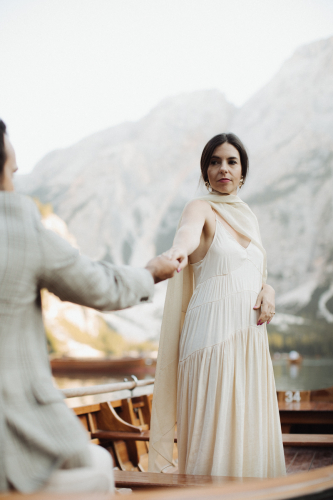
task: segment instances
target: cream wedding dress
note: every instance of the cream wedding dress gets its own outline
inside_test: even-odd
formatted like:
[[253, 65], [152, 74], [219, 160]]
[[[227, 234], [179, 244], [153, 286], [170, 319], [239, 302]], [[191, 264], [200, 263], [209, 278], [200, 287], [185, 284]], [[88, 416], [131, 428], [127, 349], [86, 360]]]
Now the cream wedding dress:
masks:
[[214, 240], [204, 259], [192, 265], [195, 281], [195, 289], [189, 304], [180, 338], [177, 395], [177, 424], [179, 467], [179, 473], [206, 475], [254, 477], [275, 477], [285, 475], [285, 462], [275, 384], [265, 324], [257, 326], [259, 313], [253, 309], [262, 286], [263, 254], [252, 242], [246, 249], [238, 243], [217, 218]]

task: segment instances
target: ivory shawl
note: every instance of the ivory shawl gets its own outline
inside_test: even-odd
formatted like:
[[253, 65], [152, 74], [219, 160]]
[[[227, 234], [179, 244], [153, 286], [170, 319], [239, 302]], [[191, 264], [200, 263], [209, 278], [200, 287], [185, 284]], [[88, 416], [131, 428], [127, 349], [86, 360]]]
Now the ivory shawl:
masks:
[[[187, 308], [194, 290], [194, 284], [192, 267], [188, 265], [184, 270], [169, 280], [164, 308], [154, 389], [149, 448], [149, 472], [161, 472], [166, 468], [173, 465], [173, 452], [174, 436], [177, 417], [177, 378], [179, 355], [179, 340]], [[207, 201], [214, 210], [232, 227], [238, 232], [247, 237], [262, 251], [264, 256], [263, 277], [263, 282], [266, 282], [266, 253], [262, 245], [257, 218], [247, 205], [238, 196], [232, 195], [209, 194], [195, 199]]]

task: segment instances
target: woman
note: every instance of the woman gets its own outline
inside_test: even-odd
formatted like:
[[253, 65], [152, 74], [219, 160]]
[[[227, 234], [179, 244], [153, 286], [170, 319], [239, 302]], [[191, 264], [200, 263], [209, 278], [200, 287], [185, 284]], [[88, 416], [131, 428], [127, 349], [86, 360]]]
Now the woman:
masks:
[[175, 425], [177, 420], [179, 472], [188, 474], [251, 477], [273, 477], [286, 474], [280, 423], [272, 365], [269, 352], [266, 325], [274, 316], [274, 290], [266, 283], [266, 255], [262, 245], [256, 217], [249, 208], [237, 195], [238, 189], [244, 184], [248, 170], [248, 158], [243, 143], [233, 134], [221, 134], [210, 140], [203, 150], [201, 161], [201, 175], [210, 194], [189, 202], [184, 210], [172, 247], [166, 254], [169, 258], [176, 258], [180, 263], [178, 271], [183, 271], [169, 283], [163, 320], [153, 404], [150, 455], [150, 471], [168, 470], [172, 464], [172, 450]]

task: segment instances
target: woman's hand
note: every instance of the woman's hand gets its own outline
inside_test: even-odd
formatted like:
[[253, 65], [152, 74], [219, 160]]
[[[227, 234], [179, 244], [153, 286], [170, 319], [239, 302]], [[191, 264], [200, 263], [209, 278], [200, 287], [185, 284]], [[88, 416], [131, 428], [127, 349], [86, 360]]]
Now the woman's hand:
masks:
[[182, 248], [177, 246], [173, 246], [172, 248], [162, 254], [164, 256], [170, 259], [171, 260], [178, 260], [179, 264], [177, 271], [178, 272], [185, 268], [188, 263], [188, 256], [186, 250]]
[[258, 319], [257, 325], [261, 325], [266, 322], [269, 324], [273, 318], [275, 313], [275, 292], [273, 288], [269, 285], [265, 284], [262, 289], [258, 296], [256, 303], [254, 307], [255, 310], [261, 308], [261, 313]]

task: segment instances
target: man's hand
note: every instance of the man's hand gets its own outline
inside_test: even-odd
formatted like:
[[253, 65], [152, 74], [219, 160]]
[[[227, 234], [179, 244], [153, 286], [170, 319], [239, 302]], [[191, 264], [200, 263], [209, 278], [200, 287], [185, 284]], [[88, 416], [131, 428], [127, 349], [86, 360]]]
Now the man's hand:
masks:
[[261, 313], [258, 319], [257, 325], [261, 325], [267, 321], [268, 325], [273, 318], [275, 313], [275, 291], [270, 285], [264, 284], [261, 291], [258, 296], [256, 303], [254, 307], [256, 310], [261, 308]]
[[159, 282], [167, 279], [172, 278], [175, 272], [178, 268], [179, 264], [178, 260], [169, 258], [163, 255], [160, 255], [150, 260], [146, 266], [146, 269], [152, 274], [155, 284]]

